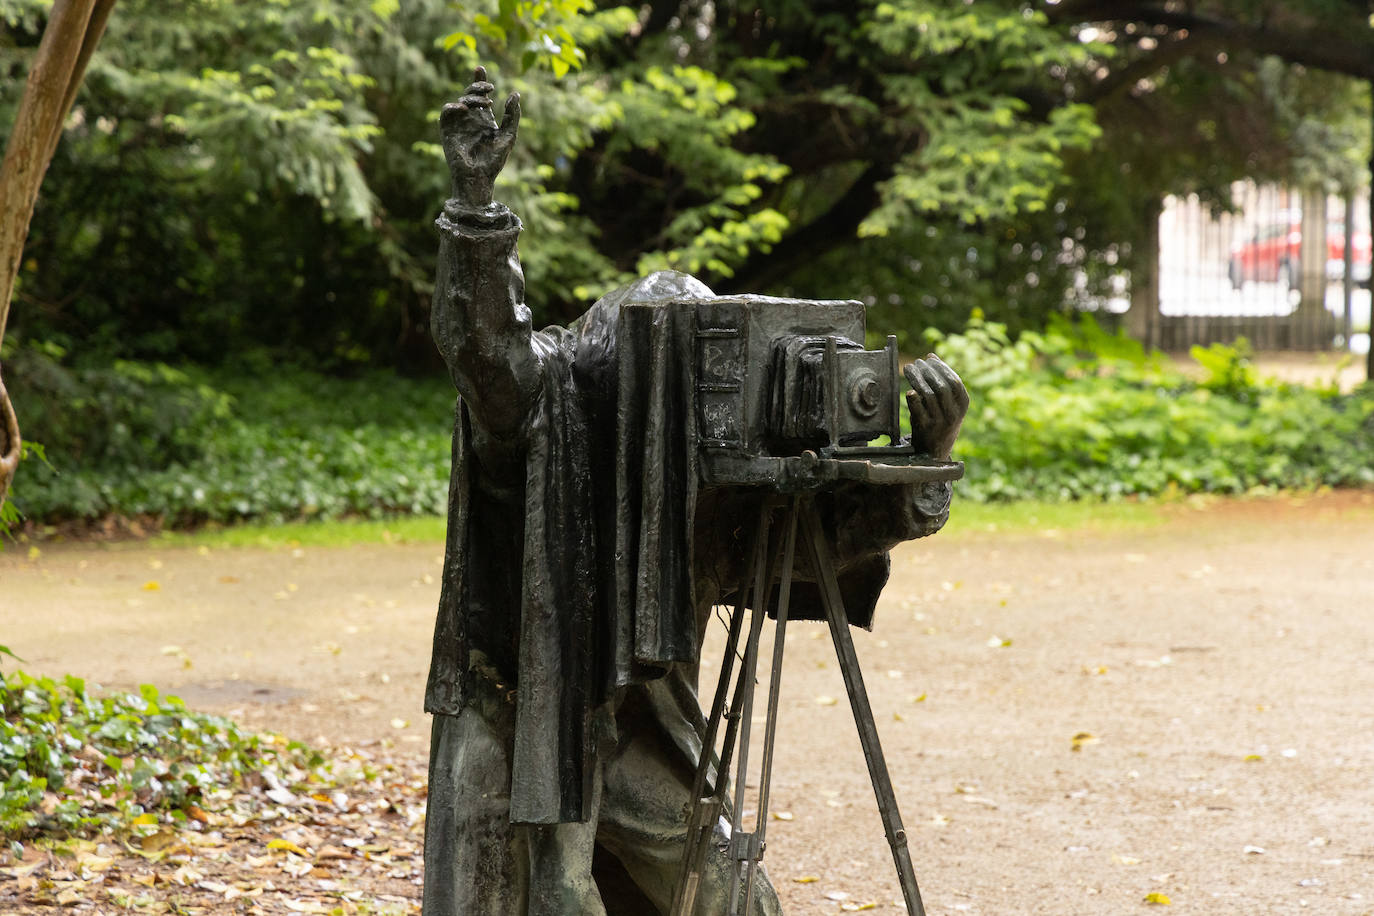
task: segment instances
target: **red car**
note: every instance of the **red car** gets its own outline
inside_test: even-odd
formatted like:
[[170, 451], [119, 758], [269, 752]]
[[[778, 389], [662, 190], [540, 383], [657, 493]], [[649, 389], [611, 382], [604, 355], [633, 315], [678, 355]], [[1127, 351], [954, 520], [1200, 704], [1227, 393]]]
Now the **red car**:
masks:
[[[1299, 273], [1298, 269], [1301, 240], [1301, 222], [1294, 221], [1287, 224], [1272, 224], [1258, 228], [1250, 240], [1233, 244], [1228, 269], [1228, 275], [1233, 288], [1239, 290], [1246, 281], [1278, 282], [1290, 288], [1298, 287]], [[1328, 223], [1326, 236], [1327, 246], [1326, 275], [1329, 280], [1340, 280], [1344, 275], [1344, 224], [1337, 222]], [[1357, 230], [1352, 237], [1353, 279], [1361, 285], [1369, 285], [1371, 273], [1371, 234], [1367, 231]]]

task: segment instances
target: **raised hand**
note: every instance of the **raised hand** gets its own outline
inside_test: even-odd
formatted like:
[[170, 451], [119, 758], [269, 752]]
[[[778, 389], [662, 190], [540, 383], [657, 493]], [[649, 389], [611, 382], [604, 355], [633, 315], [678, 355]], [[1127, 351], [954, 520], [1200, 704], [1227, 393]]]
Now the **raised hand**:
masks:
[[950, 367], [932, 353], [924, 359], [919, 359], [905, 366], [903, 371], [913, 390], [907, 393], [907, 401], [912, 423], [912, 440], [918, 451], [927, 452], [934, 460], [948, 461], [969, 404], [969, 395], [960, 378]]
[[491, 203], [494, 180], [507, 161], [516, 138], [520, 116], [519, 93], [512, 93], [506, 101], [503, 119], [498, 127], [493, 114], [491, 97], [494, 87], [487, 79], [485, 68], [477, 66], [472, 83], [458, 102], [445, 105], [439, 118], [443, 150], [452, 176], [452, 196], [462, 207], [481, 210]]

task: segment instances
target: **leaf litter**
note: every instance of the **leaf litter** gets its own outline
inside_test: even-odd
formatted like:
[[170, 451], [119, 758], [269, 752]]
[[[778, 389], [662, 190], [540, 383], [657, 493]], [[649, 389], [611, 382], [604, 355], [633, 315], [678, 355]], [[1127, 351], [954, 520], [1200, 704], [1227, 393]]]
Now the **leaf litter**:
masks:
[[406, 914], [419, 912], [423, 869], [422, 844], [427, 787], [424, 760], [383, 741], [326, 750], [334, 784], [298, 786], [293, 793], [274, 778], [246, 778], [241, 786], [218, 789], [187, 810], [185, 819], [168, 826], [149, 816], [125, 833], [62, 840], [48, 839], [0, 848], [0, 911], [9, 914], [50, 914], [55, 907], [95, 907], [97, 911], [132, 910], [141, 914], [194, 914], [235, 913]]

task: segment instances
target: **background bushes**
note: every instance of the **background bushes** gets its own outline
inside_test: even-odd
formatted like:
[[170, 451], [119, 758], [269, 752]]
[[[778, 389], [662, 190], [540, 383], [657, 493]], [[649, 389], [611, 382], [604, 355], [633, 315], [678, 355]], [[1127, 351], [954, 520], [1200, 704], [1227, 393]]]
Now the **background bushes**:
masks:
[[960, 495], [980, 501], [1034, 498], [1044, 500], [1105, 499], [1179, 492], [1241, 493], [1256, 488], [1300, 488], [1374, 485], [1374, 400], [1368, 387], [1350, 394], [1258, 379], [1245, 345], [1193, 350], [1205, 374], [1199, 382], [1185, 376], [1159, 354], [1148, 354], [1127, 337], [1106, 334], [1086, 315], [1076, 324], [1058, 320], [1044, 333], [1024, 333], [1012, 342], [1003, 326], [974, 317], [963, 335], [929, 334], [936, 351], [961, 372], [973, 400], [956, 452], [969, 468]]
[[[121, 362], [107, 367], [71, 368], [50, 348], [28, 347], [7, 364], [17, 394], [30, 406], [28, 435], [46, 446], [47, 461], [25, 461], [14, 498], [31, 523], [91, 522], [110, 516], [147, 518], [178, 528], [211, 522], [443, 513], [446, 499], [453, 393], [447, 379], [413, 380], [378, 371], [346, 380], [265, 364], [215, 372], [178, 370], [161, 364]], [[955, 455], [968, 464], [959, 495], [975, 501], [1112, 499], [1180, 492], [1242, 493], [1257, 488], [1374, 485], [1374, 393], [1367, 387], [1350, 394], [1259, 380], [1243, 347], [1196, 351], [1204, 376], [1196, 381], [1123, 336], [1104, 333], [1089, 317], [1011, 338], [1004, 327], [975, 314], [962, 334], [927, 333], [929, 345], [962, 374], [973, 400]]]

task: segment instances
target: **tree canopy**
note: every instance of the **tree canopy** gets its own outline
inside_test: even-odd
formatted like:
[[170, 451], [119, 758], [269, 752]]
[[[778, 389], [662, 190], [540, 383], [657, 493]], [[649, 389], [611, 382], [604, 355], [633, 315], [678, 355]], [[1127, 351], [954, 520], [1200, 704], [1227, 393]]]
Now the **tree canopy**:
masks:
[[[1370, 5], [1350, 0], [1159, 2], [1062, 1], [784, 0], [756, 3], [661, 0], [632, 7], [588, 0], [494, 0], [454, 6], [440, 0], [178, 0], [124, 0], [96, 57], [45, 184], [21, 272], [15, 320], [25, 337], [74, 352], [216, 361], [230, 353], [271, 352], [329, 368], [388, 363], [422, 370], [434, 362], [426, 334], [434, 245], [432, 218], [448, 189], [434, 118], [482, 62], [501, 92], [521, 91], [526, 113], [515, 158], [497, 189], [527, 223], [522, 245], [531, 304], [542, 321], [565, 321], [626, 277], [663, 266], [688, 270], [718, 289], [867, 297], [889, 327], [956, 326], [975, 305], [1017, 324], [1065, 307], [1129, 263], [1142, 198], [1195, 189], [1222, 203], [1232, 179], [1304, 171], [1343, 185], [1363, 179], [1369, 101], [1352, 87], [1374, 67]], [[0, 120], [11, 109], [50, 4], [45, 0], [0, 0]]]

